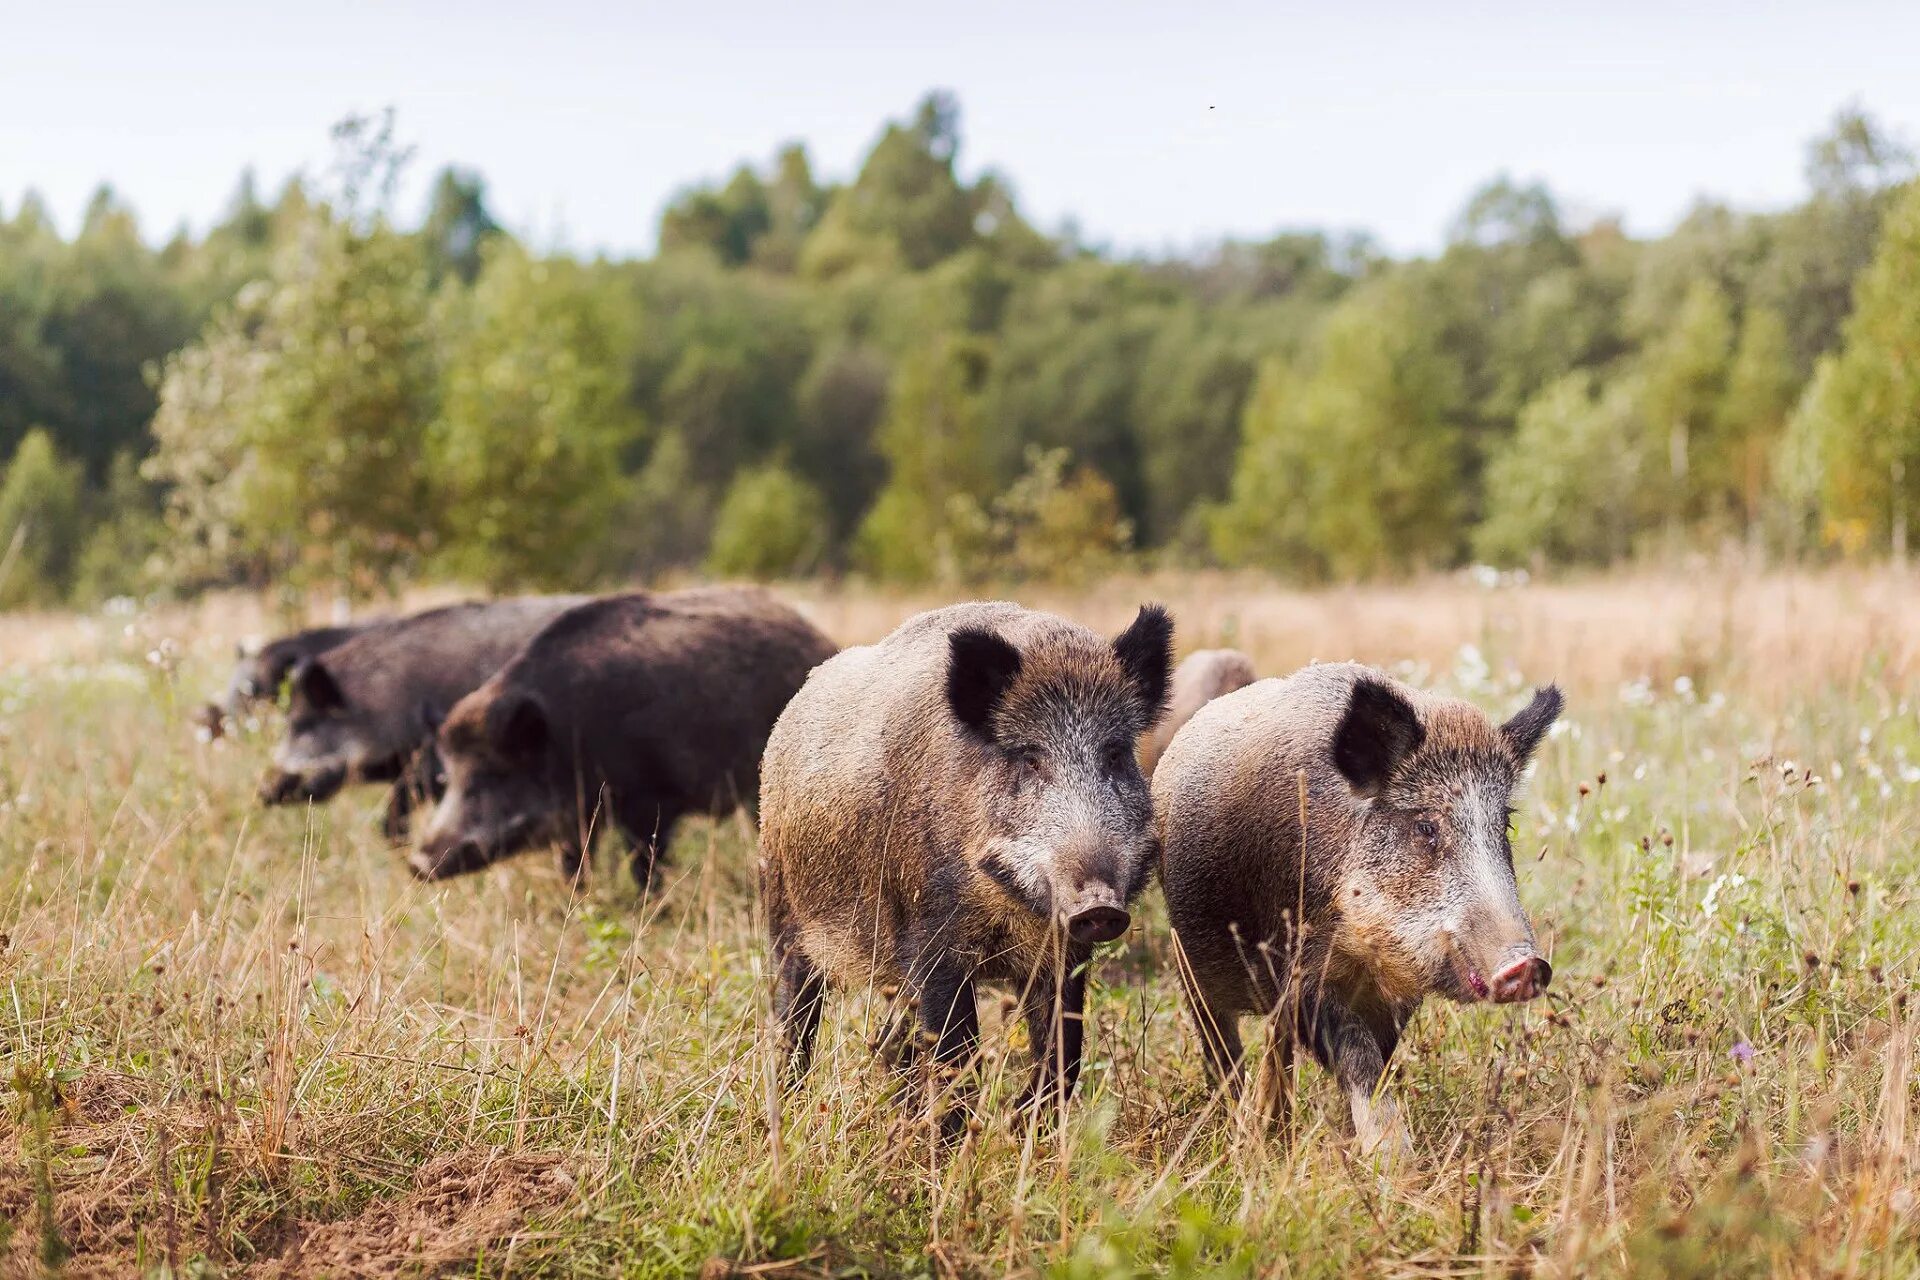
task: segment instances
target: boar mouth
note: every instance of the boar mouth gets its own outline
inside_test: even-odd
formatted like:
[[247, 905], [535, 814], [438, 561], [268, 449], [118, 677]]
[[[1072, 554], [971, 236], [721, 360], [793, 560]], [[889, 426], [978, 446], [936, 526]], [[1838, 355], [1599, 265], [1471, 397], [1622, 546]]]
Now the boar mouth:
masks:
[[1130, 896], [1107, 877], [1098, 877], [1071, 889], [1030, 864], [1025, 872], [1008, 855], [1018, 858], [1018, 844], [991, 849], [975, 863], [977, 870], [1020, 907], [1066, 933], [1076, 944], [1095, 945], [1120, 937], [1132, 923], [1126, 905]]
[[303, 802], [325, 803], [340, 791], [347, 781], [347, 771], [344, 767], [336, 766], [320, 771], [306, 774], [284, 771], [271, 772], [259, 788], [258, 794], [261, 804], [271, 807]]
[[421, 850], [414, 852], [408, 859], [409, 868], [416, 878], [428, 882], [446, 879], [483, 869], [496, 859], [488, 857], [477, 841], [463, 840], [438, 853]]
[[1462, 1003], [1479, 1003], [1490, 999], [1491, 989], [1485, 977], [1468, 957], [1453, 929], [1447, 929], [1444, 934], [1446, 949], [1444, 975], [1437, 985], [1445, 996]]
[[1510, 952], [1501, 958], [1507, 961], [1489, 977], [1466, 958], [1458, 944], [1450, 939], [1448, 969], [1453, 981], [1447, 994], [1464, 1003], [1523, 1003], [1544, 992], [1551, 981], [1552, 967], [1546, 960], [1530, 949], [1521, 952]]
[[487, 837], [468, 835], [437, 842], [431, 841], [408, 857], [409, 868], [417, 878], [426, 881], [440, 880], [482, 870], [501, 860], [533, 847], [550, 836], [541, 822], [534, 817], [521, 817]]
[[1006, 860], [1003, 851], [997, 849], [988, 853], [978, 861], [977, 867], [990, 881], [1018, 905], [1044, 919], [1052, 915], [1051, 895], [1044, 886], [1037, 888], [1011, 864]]

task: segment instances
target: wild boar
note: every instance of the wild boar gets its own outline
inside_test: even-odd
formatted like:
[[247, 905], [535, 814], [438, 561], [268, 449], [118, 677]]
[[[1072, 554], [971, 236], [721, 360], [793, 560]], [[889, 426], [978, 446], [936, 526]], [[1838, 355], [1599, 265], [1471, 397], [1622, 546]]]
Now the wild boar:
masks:
[[1141, 770], [1151, 779], [1159, 760], [1179, 730], [1208, 702], [1254, 682], [1257, 678], [1251, 659], [1235, 649], [1198, 650], [1180, 663], [1173, 674], [1167, 714], [1142, 741], [1140, 753]]
[[[1087, 963], [1095, 945], [1120, 937], [1156, 859], [1149, 790], [1136, 760], [1137, 741], [1161, 716], [1168, 688], [1172, 623], [1163, 609], [1148, 605], [1112, 643], [1077, 625], [1009, 603], [969, 603], [921, 614], [873, 646], [847, 650], [815, 671], [775, 726], [763, 767], [761, 813], [762, 890], [777, 978], [775, 1005], [792, 1082], [807, 1070], [827, 986], [901, 986], [938, 1067], [955, 1071], [972, 1058], [978, 1039], [976, 984], [1011, 984], [1020, 994], [1035, 1063], [1021, 1106], [1069, 1096], [1080, 1068]], [[965, 1121], [961, 1110], [947, 1109], [941, 1127], [949, 1139]]]
[[558, 844], [565, 869], [576, 872], [602, 815], [631, 843], [633, 875], [644, 888], [682, 815], [757, 808], [760, 760], [775, 720], [814, 667], [834, 653], [834, 644], [795, 610], [764, 589], [735, 587], [620, 595], [582, 604], [555, 618], [497, 673], [456, 705], [438, 732], [437, 753], [445, 772], [445, 789], [411, 864], [417, 875], [432, 880], [474, 870], [535, 844]]
[[294, 667], [304, 660], [316, 657], [365, 632], [384, 623], [384, 618], [360, 623], [311, 628], [277, 638], [251, 651], [244, 646], [238, 647], [235, 669], [227, 690], [216, 705], [225, 716], [238, 716], [254, 703], [277, 699], [283, 685]]
[[401, 782], [389, 797], [388, 831], [402, 830], [419, 784], [414, 757], [432, 735], [431, 722], [494, 673], [544, 625], [588, 596], [552, 596], [463, 603], [427, 611], [373, 628], [295, 666], [289, 678], [288, 727], [274, 754], [274, 767], [259, 791], [265, 805], [326, 801], [353, 782]]
[[1384, 1069], [1410, 1016], [1429, 992], [1463, 1001], [1524, 1002], [1545, 990], [1552, 975], [1518, 895], [1509, 842], [1512, 797], [1533, 754], [1563, 707], [1557, 687], [1541, 687], [1524, 709], [1499, 727], [1469, 703], [1418, 691], [1358, 664], [1324, 664], [1254, 684], [1205, 706], [1172, 745], [1155, 774], [1154, 793], [1162, 847], [1161, 875], [1187, 999], [1209, 1070], [1216, 1079], [1237, 1087], [1242, 1046], [1237, 1023], [1244, 1014], [1271, 1015], [1261, 1093], [1272, 1120], [1284, 1121], [1292, 1047], [1301, 1043], [1338, 1078], [1348, 1097], [1355, 1130], [1366, 1147], [1397, 1130], [1391, 1101], [1377, 1096]]

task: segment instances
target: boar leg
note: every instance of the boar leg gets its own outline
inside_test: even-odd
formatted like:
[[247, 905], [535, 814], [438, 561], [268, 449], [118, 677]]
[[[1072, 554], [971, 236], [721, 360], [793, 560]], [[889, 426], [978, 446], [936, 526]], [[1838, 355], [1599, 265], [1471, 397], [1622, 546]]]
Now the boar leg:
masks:
[[918, 1061], [918, 1016], [916, 1006], [895, 1004], [884, 1015], [881, 1029], [873, 1043], [874, 1052], [890, 1071], [904, 1074], [911, 1073]]
[[785, 950], [780, 958], [775, 997], [775, 1014], [779, 1024], [786, 1056], [787, 1081], [791, 1084], [802, 1078], [809, 1068], [825, 995], [825, 978], [802, 951], [795, 947]]
[[612, 806], [615, 824], [631, 846], [631, 870], [636, 883], [643, 891], [651, 886], [657, 866], [664, 860], [673, 829], [680, 815], [677, 809], [654, 800], [632, 801], [617, 798]]
[[[919, 1006], [922, 1036], [932, 1044], [935, 1070], [933, 1084], [936, 1099], [949, 1079], [956, 1076], [973, 1059], [979, 1040], [979, 1023], [975, 987], [970, 975], [958, 969], [942, 966], [931, 972], [921, 984]], [[966, 1107], [956, 1104], [948, 1107], [939, 1117], [942, 1142], [956, 1140], [965, 1128]]]
[[1333, 1071], [1349, 1101], [1355, 1134], [1364, 1150], [1372, 1150], [1396, 1127], [1397, 1116], [1393, 1101], [1379, 1092], [1387, 1061], [1397, 1037], [1390, 1035], [1384, 1045], [1378, 1031], [1356, 1012], [1331, 997], [1321, 1002], [1315, 1022], [1315, 1044], [1318, 1054]]
[[407, 838], [410, 822], [410, 817], [416, 802], [415, 788], [409, 778], [404, 777], [391, 785], [381, 826], [383, 837], [391, 843], [403, 843]]
[[1262, 1119], [1271, 1132], [1284, 1135], [1291, 1125], [1292, 1066], [1295, 1032], [1290, 1011], [1282, 1010], [1269, 1019], [1267, 1039], [1255, 1088]]
[[1024, 999], [1024, 1011], [1034, 1062], [1033, 1076], [1019, 1096], [1017, 1106], [1023, 1110], [1036, 1104], [1062, 1106], [1074, 1091], [1083, 1059], [1086, 974], [1084, 967], [1077, 967], [1056, 990], [1052, 982], [1033, 982]]
[[1233, 1093], [1238, 1091], [1243, 1046], [1238, 1027], [1239, 1014], [1228, 1002], [1209, 999], [1202, 989], [1197, 977], [1189, 971], [1189, 965], [1183, 960], [1178, 967], [1189, 1013], [1202, 1047], [1204, 1063], [1209, 1077], [1217, 1087]]

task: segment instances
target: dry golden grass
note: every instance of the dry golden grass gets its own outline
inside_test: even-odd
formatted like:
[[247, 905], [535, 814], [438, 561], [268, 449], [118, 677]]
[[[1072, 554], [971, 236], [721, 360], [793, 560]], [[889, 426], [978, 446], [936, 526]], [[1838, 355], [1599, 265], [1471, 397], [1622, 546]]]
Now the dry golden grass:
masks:
[[[135, 616], [0, 618], [0, 1079], [12, 1087], [0, 1135], [0, 1275], [69, 1274], [876, 1274], [1911, 1275], [1920, 1270], [1920, 1083], [1916, 1082], [1920, 733], [1913, 705], [1920, 618], [1912, 581], [1882, 572], [1753, 578], [1706, 571], [1490, 589], [1460, 579], [1307, 593], [1240, 578], [1162, 577], [1024, 597], [1112, 631], [1149, 597], [1174, 607], [1184, 648], [1233, 643], [1275, 673], [1315, 657], [1377, 660], [1505, 711], [1549, 677], [1570, 691], [1569, 726], [1543, 750], [1516, 841], [1523, 891], [1557, 967], [1553, 998], [1516, 1011], [1429, 1005], [1415, 1021], [1393, 1071], [1416, 1150], [1397, 1167], [1361, 1161], [1341, 1137], [1341, 1100], [1316, 1067], [1303, 1068], [1292, 1144], [1272, 1144], [1208, 1093], [1180, 1013], [1158, 906], [1097, 971], [1089, 1070], [1065, 1126], [1020, 1133], [997, 1121], [1020, 1063], [1016, 1032], [990, 1016], [987, 1125], [945, 1160], [869, 1054], [870, 1003], [832, 1004], [814, 1077], [784, 1102], [772, 1091], [750, 831], [729, 821], [687, 831], [665, 887], [644, 902], [610, 857], [580, 896], [539, 856], [443, 886], [416, 885], [377, 834], [378, 797], [362, 792], [310, 813], [252, 808], [270, 731], [198, 743], [187, 713], [222, 680], [233, 640], [270, 629], [259, 602], [233, 596]], [[843, 643], [872, 639], [939, 595], [890, 596], [803, 585], [792, 594]]]

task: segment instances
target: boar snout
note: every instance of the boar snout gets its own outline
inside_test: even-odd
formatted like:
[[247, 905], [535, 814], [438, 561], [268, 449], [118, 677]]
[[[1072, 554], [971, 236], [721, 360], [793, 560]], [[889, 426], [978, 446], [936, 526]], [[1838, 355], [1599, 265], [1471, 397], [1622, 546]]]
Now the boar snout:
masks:
[[1545, 992], [1551, 980], [1552, 968], [1546, 960], [1535, 953], [1520, 958], [1499, 971], [1490, 979], [1490, 999], [1496, 1003], [1515, 1003], [1528, 1001]]
[[1060, 915], [1069, 936], [1076, 942], [1090, 945], [1111, 941], [1121, 936], [1131, 924], [1131, 917], [1118, 891], [1111, 886], [1099, 882], [1084, 886], [1065, 903]]
[[435, 881], [482, 869], [488, 862], [481, 845], [473, 839], [463, 839], [441, 848], [428, 847], [414, 851], [408, 858], [409, 867], [416, 878], [425, 881]]
[[1553, 968], [1540, 953], [1530, 927], [1521, 922], [1503, 936], [1487, 936], [1490, 930], [1471, 927], [1462, 932], [1447, 931], [1450, 952], [1449, 975], [1438, 982], [1440, 992], [1465, 1003], [1486, 1002], [1501, 1004], [1526, 1002], [1547, 991]]
[[309, 801], [322, 804], [340, 791], [346, 782], [346, 771], [342, 769], [331, 769], [315, 774], [303, 774], [275, 769], [267, 774], [258, 791], [259, 801], [266, 806], [285, 805]]
[[299, 775], [274, 771], [268, 772], [257, 789], [258, 799], [263, 806], [285, 805], [292, 801], [300, 784]]
[[1131, 924], [1130, 913], [1119, 907], [1102, 905], [1085, 908], [1067, 917], [1067, 930], [1076, 943], [1095, 944], [1111, 941], [1121, 936]]

